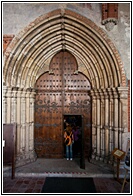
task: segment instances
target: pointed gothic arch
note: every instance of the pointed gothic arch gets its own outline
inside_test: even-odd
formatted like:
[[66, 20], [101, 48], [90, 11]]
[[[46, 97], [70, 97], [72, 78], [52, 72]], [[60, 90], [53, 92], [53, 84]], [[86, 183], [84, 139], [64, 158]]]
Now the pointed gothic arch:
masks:
[[123, 67], [119, 54], [114, 45], [104, 32], [99, 28], [90, 20], [80, 15], [69, 10], [64, 10], [64, 12], [61, 10], [56, 10], [38, 18], [16, 36], [15, 37], [7, 50], [5, 54], [4, 73], [4, 80], [7, 86], [16, 86], [20, 87], [25, 88], [33, 87], [33, 81], [35, 83], [38, 71], [43, 65], [48, 58], [52, 56], [59, 51], [64, 47], [74, 54], [75, 57], [80, 59], [85, 67], [88, 75], [89, 75], [93, 85], [93, 88], [105, 88], [112, 87], [125, 86], [126, 79], [124, 74]]
[[[119, 147], [123, 148], [123, 133], [127, 131], [127, 119], [125, 111], [127, 106], [127, 95], [126, 78], [120, 56], [112, 41], [108, 37], [105, 32], [90, 20], [70, 10], [61, 10], [59, 9], [39, 17], [17, 35], [13, 39], [11, 43], [8, 47], [4, 55], [3, 79], [4, 81], [4, 123], [17, 122], [18, 126], [18, 134], [21, 133], [18, 137], [17, 149], [18, 159], [22, 156], [22, 163], [25, 158], [25, 154], [27, 154], [27, 159], [33, 159], [34, 155], [34, 140], [33, 136], [34, 122], [34, 97], [35, 93], [34, 88], [36, 81], [43, 72], [49, 71], [47, 65], [53, 56], [62, 49], [70, 51], [75, 57], [79, 63], [78, 70], [88, 77], [92, 85], [91, 95], [93, 100], [92, 120], [93, 150], [92, 154], [96, 157], [104, 159], [109, 157], [111, 150], [115, 147]], [[30, 143], [28, 148], [27, 142], [27, 138], [30, 138]], [[30, 129], [30, 133], [26, 132]]]

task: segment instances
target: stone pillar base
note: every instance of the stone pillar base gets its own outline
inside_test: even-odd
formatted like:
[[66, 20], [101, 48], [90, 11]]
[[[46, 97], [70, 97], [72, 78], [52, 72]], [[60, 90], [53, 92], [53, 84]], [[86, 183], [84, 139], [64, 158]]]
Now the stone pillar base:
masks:
[[36, 161], [37, 157], [37, 156], [34, 150], [32, 151], [31, 151], [26, 154], [27, 153], [19, 154], [17, 155], [16, 160], [16, 164], [15, 162], [16, 167], [22, 166], [28, 163], [30, 163]]
[[100, 161], [104, 161], [104, 157], [100, 157], [99, 159]]
[[107, 157], [100, 157], [97, 155], [92, 155], [91, 159], [94, 160], [103, 162], [107, 164], [111, 163], [110, 162], [110, 159]]
[[96, 155], [96, 158], [95, 158], [98, 162], [100, 159], [100, 157]]
[[92, 155], [91, 159], [95, 159], [96, 155], [92, 154]]

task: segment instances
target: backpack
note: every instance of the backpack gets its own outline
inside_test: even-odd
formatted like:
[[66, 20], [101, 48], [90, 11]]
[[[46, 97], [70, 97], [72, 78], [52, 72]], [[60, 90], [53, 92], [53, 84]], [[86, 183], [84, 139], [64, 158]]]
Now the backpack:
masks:
[[64, 142], [66, 146], [67, 145], [69, 144], [70, 145], [72, 141], [72, 131], [70, 134], [66, 132], [67, 134]]

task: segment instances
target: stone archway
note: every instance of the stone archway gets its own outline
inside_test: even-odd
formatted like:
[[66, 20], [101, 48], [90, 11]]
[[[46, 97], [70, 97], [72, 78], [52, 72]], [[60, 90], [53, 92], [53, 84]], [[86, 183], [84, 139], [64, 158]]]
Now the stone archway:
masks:
[[16, 36], [8, 47], [4, 55], [4, 66], [3, 70], [4, 88], [3, 94], [4, 98], [3, 103], [3, 119], [4, 123], [8, 123], [17, 122], [17, 163], [21, 165], [34, 160], [36, 156], [34, 152], [34, 108], [35, 84], [40, 75], [48, 70], [48, 65], [51, 59], [58, 51], [66, 49], [74, 55], [79, 65], [78, 70], [87, 77], [88, 77], [92, 85], [91, 95], [92, 99], [92, 140], [93, 158], [105, 160], [110, 160], [110, 153], [114, 147], [125, 148], [124, 139], [127, 133], [127, 94], [126, 79], [122, 63], [118, 52], [113, 44], [106, 34], [90, 20], [80, 15], [69, 10], [61, 10], [59, 9], [38, 18]]

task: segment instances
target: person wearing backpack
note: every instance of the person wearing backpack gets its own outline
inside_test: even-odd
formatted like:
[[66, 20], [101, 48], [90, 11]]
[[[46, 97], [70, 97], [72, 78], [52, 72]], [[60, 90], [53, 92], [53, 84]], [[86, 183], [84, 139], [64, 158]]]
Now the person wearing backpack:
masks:
[[68, 125], [65, 130], [64, 135], [64, 140], [66, 147], [66, 157], [68, 161], [69, 159], [72, 160], [73, 159], [73, 155], [72, 146], [74, 139], [71, 126], [69, 125]]

